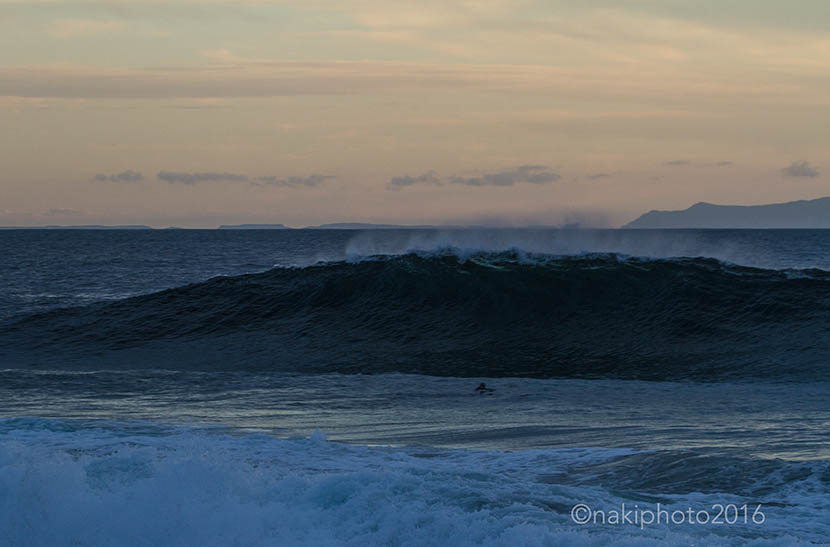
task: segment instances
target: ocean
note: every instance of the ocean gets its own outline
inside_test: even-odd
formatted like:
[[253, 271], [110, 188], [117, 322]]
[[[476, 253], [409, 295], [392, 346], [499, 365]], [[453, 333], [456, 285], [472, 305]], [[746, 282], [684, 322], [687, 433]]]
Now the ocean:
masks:
[[[0, 544], [12, 546], [369, 546], [830, 545], [830, 230], [471, 230], [0, 230]], [[495, 391], [481, 395], [473, 389], [483, 382]]]

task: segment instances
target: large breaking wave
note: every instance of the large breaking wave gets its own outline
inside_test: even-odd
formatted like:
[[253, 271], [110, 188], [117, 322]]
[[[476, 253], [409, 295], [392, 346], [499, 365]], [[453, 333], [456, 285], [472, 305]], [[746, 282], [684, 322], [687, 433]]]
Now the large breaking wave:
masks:
[[10, 367], [91, 368], [261, 369], [306, 372], [382, 373], [397, 372], [455, 376], [598, 377], [662, 380], [781, 379], [805, 380], [830, 377], [830, 273], [819, 270], [781, 271], [736, 266], [705, 258], [649, 260], [609, 254], [562, 257], [528, 254], [516, 251], [494, 253], [447, 251], [324, 263], [302, 268], [278, 268], [260, 274], [215, 278], [202, 283], [123, 300], [14, 318], [0, 325], [0, 362]]

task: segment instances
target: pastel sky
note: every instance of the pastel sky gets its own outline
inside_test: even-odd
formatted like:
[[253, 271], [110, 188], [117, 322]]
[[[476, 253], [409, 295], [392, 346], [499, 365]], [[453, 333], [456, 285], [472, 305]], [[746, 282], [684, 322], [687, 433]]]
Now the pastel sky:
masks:
[[776, 202], [830, 196], [830, 3], [826, 0], [543, 0], [350, 0], [128, 0], [0, 1], [0, 225], [147, 223], [154, 226], [212, 227], [222, 223], [275, 222], [296, 226], [332, 222], [551, 224], [574, 222], [595, 226], [617, 226], [648, 210], [685, 208], [698, 201], [735, 204]]

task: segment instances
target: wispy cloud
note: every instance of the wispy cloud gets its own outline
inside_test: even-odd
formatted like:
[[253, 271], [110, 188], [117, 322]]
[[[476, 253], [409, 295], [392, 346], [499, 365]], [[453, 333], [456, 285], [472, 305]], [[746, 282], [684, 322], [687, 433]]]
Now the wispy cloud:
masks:
[[70, 216], [74, 217], [79, 216], [84, 216], [87, 214], [83, 211], [73, 209], [59, 208], [53, 208], [43, 212], [44, 216]]
[[[501, 91], [515, 93], [546, 91], [564, 97], [645, 98], [656, 101], [672, 96], [680, 89], [702, 101], [717, 101], [727, 97], [738, 97], [755, 102], [781, 102], [780, 82], [753, 81], [749, 97], [747, 85], [711, 75], [673, 74], [669, 77], [657, 78], [653, 71], [646, 71], [633, 78], [621, 68], [610, 67], [599, 73], [589, 67], [497, 64], [448, 64], [371, 61], [331, 61], [307, 62], [253, 60], [220, 63], [203, 66], [134, 69], [65, 65], [38, 65], [18, 67], [0, 67], [0, 96], [18, 97], [156, 99], [186, 98], [190, 99], [359, 94], [372, 94], [385, 91], [436, 89], [471, 91]], [[803, 104], [828, 104], [830, 100], [816, 89], [811, 95], [805, 87], [804, 92], [796, 95]]]
[[434, 171], [430, 171], [418, 176], [403, 175], [394, 177], [389, 180], [387, 187], [392, 190], [420, 184], [427, 184], [441, 186], [448, 184], [456, 184], [470, 186], [511, 186], [518, 183], [543, 184], [551, 183], [560, 179], [561, 175], [552, 171], [550, 167], [542, 165], [523, 165], [518, 167], [500, 171], [471, 176], [461, 176], [455, 175], [445, 178], [441, 177]]
[[806, 161], [801, 161], [799, 162], [794, 162], [790, 165], [781, 169], [781, 173], [785, 176], [794, 177], [805, 177], [814, 178], [819, 176], [819, 171], [808, 162]]
[[97, 174], [92, 179], [96, 181], [113, 182], [124, 182], [128, 183], [133, 182], [139, 182], [144, 180], [142, 173], [129, 170], [127, 170], [120, 173], [112, 174], [105, 174], [101, 173]]
[[250, 179], [245, 175], [221, 172], [200, 172], [194, 173], [178, 172], [160, 171], [157, 175], [157, 179], [173, 184], [179, 184], [192, 185], [203, 182], [230, 181], [247, 181]]
[[327, 180], [336, 178], [330, 175], [314, 174], [306, 177], [290, 176], [292, 177], [260, 176], [252, 180], [253, 184], [264, 186], [291, 187], [297, 187], [301, 186], [314, 187], [318, 186]]
[[424, 184], [441, 185], [443, 184], [440, 178], [435, 171], [428, 171], [428, 172], [416, 177], [410, 176], [409, 175], [397, 176], [390, 179], [388, 185], [391, 188], [400, 188], [410, 186], [417, 184]]
[[52, 22], [47, 26], [47, 31], [51, 36], [59, 38], [71, 38], [85, 36], [89, 36], [114, 32], [120, 30], [124, 24], [118, 21], [90, 19], [61, 19]]
[[156, 175], [159, 180], [174, 184], [194, 185], [198, 183], [211, 182], [247, 182], [254, 186], [291, 187], [317, 187], [327, 180], [335, 178], [334, 176], [315, 173], [305, 177], [297, 176], [280, 177], [276, 176], [264, 176], [250, 177], [244, 174], [221, 172], [179, 172], [161, 171]]
[[678, 160], [667, 161], [662, 163], [663, 166], [674, 167], [693, 167], [697, 168], [718, 167], [725, 167], [734, 165], [732, 161], [719, 161], [715, 162], [707, 161], [695, 161], [678, 159]]
[[468, 177], [462, 177], [454, 176], [449, 179], [449, 183], [473, 186], [511, 186], [517, 183], [521, 183], [542, 184], [555, 182], [562, 177], [558, 174], [553, 172], [550, 167], [539, 165], [524, 165], [516, 168], [493, 173], [489, 173], [478, 176]]

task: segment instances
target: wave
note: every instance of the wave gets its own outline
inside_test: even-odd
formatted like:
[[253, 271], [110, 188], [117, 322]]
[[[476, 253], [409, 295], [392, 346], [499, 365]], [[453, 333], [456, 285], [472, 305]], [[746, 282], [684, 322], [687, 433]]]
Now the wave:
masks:
[[574, 256], [528, 254], [520, 251], [463, 253], [451, 250], [325, 263], [299, 268], [279, 268], [258, 274], [219, 278], [144, 296], [16, 318], [0, 324], [0, 362], [11, 368], [137, 369], [142, 368], [368, 373], [398, 372], [462, 377], [621, 378], [656, 380], [827, 379], [830, 350], [830, 273], [820, 270], [769, 270], [732, 265], [706, 258], [644, 259], [611, 254]]

